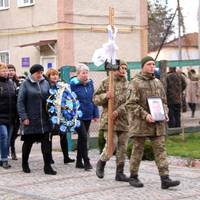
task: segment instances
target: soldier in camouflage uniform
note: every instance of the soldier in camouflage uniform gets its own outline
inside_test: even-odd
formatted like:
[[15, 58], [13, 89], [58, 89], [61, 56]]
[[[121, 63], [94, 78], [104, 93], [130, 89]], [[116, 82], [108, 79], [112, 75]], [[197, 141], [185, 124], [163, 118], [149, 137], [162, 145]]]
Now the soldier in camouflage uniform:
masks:
[[[128, 65], [125, 61], [119, 60], [119, 70], [114, 72], [114, 100], [113, 123], [113, 139], [114, 151], [116, 148], [116, 163], [117, 167], [116, 170], [116, 174], [115, 181], [123, 181], [128, 182], [128, 177], [123, 173], [124, 169], [125, 160], [128, 135], [128, 121], [126, 112], [125, 107], [126, 97], [128, 85], [128, 81], [126, 80], [127, 70]], [[102, 82], [100, 86], [95, 93], [93, 99], [94, 103], [99, 106], [102, 106], [103, 108], [100, 121], [100, 129], [104, 130], [104, 135], [107, 140], [108, 122], [108, 99], [113, 98], [108, 90], [108, 78]], [[96, 167], [96, 175], [100, 178], [104, 178], [104, 168], [106, 163], [110, 158], [107, 152], [107, 143], [105, 146]]]
[[[141, 162], [144, 150], [144, 143], [147, 138], [151, 141], [155, 159], [156, 164], [158, 168], [159, 174], [161, 178], [161, 185], [162, 189], [166, 189], [170, 187], [179, 185], [181, 183], [178, 181], [172, 181], [169, 177], [169, 172], [168, 168], [167, 155], [165, 147], [165, 134], [166, 130], [165, 125], [166, 121], [155, 122], [151, 114], [150, 113], [147, 101], [147, 97], [160, 97], [162, 100], [165, 112], [166, 113], [168, 112], [167, 106], [166, 97], [163, 85], [160, 81], [154, 77], [155, 62], [153, 58], [149, 56], [145, 56], [141, 61], [142, 70], [135, 78], [131, 80], [127, 94], [126, 110], [128, 111], [128, 114], [130, 129], [129, 128], [130, 136], [133, 140], [133, 147], [130, 162], [130, 175], [129, 184], [135, 187], [143, 187], [143, 183], [138, 179], [138, 174], [140, 162]], [[166, 115], [166, 120], [168, 120], [167, 113]]]

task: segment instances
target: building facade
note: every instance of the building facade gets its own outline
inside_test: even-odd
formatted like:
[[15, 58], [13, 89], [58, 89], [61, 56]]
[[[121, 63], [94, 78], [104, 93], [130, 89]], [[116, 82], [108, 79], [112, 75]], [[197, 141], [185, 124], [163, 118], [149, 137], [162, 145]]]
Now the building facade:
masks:
[[[181, 40], [181, 50], [182, 60], [188, 60], [195, 59], [199, 59], [198, 40], [198, 33], [194, 32], [196, 33], [189, 33], [182, 36], [180, 42]], [[162, 48], [157, 58], [157, 60], [179, 60], [179, 50], [178, 45], [179, 41], [178, 38], [177, 38], [165, 43]], [[156, 51], [149, 52], [149, 55], [155, 58], [158, 52], [158, 49], [154, 50]]]
[[147, 4], [146, 0], [130, 0], [122, 1], [108, 0], [104, 1], [84, 0], [51, 0], [47, 1], [41, 0], [0, 0], [0, 62], [11, 63], [17, 67], [18, 74], [28, 70], [31, 65], [37, 63], [41, 63], [46, 69], [52, 67], [59, 68], [66, 65], [75, 65], [79, 62], [91, 62], [92, 56], [95, 50], [99, 48], [108, 41], [106, 30], [109, 20], [109, 7], [113, 7], [115, 11], [115, 25], [119, 30], [116, 41], [119, 48], [118, 53], [118, 57], [131, 61], [139, 61], [147, 52]]

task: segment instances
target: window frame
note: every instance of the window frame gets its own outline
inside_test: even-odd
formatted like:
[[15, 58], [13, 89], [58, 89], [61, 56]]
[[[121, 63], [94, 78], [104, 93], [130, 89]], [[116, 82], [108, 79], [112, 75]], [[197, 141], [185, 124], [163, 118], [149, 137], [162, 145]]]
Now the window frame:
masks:
[[[29, 7], [35, 5], [35, 0], [27, 0], [30, 2], [25, 3], [24, 0], [17, 0], [17, 6], [20, 8], [25, 7]], [[34, 1], [32, 3], [29, 1]]]
[[[4, 5], [4, 6], [0, 6], [0, 12], [2, 10], [6, 10], [10, 8], [10, 0], [3, 0], [2, 0]], [[8, 2], [8, 6], [5, 6], [5, 2], [6, 1]]]
[[[0, 51], [0, 63], [2, 63], [9, 64], [10, 62], [10, 52], [7, 50], [3, 50], [5, 51]], [[8, 60], [7, 58], [8, 62], [5, 62], [1, 60], [1, 54], [3, 54], [4, 53], [8, 53]]]

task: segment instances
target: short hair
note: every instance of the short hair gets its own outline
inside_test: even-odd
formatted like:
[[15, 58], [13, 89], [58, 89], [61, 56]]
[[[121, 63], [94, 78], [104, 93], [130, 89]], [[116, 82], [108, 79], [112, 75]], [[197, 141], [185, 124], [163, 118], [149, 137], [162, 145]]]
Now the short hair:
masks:
[[46, 77], [49, 79], [51, 75], [56, 75], [54, 74], [58, 75], [59, 75], [59, 74], [58, 70], [51, 68], [49, 69], [48, 69], [46, 73]]
[[0, 70], [4, 69], [8, 69], [7, 65], [3, 63], [0, 63]]
[[86, 64], [80, 63], [76, 66], [76, 70], [78, 74], [79, 72], [84, 70], [89, 71], [89, 68]]
[[16, 71], [16, 69], [14, 65], [10, 64], [7, 65], [8, 69], [14, 69], [12, 70]]

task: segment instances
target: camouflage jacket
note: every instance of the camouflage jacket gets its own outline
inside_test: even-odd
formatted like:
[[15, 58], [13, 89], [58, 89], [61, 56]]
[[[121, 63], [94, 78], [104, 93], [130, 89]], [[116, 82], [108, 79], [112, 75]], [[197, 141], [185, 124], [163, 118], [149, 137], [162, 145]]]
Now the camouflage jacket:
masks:
[[[114, 107], [113, 111], [117, 111], [118, 115], [114, 122], [114, 130], [117, 131], [128, 131], [128, 122], [127, 115], [125, 107], [126, 98], [128, 86], [128, 81], [124, 78], [118, 78], [114, 77]], [[93, 100], [96, 105], [104, 107], [103, 108], [103, 110], [101, 114], [100, 123], [100, 129], [107, 130], [108, 128], [108, 100], [106, 96], [106, 92], [108, 91], [108, 79], [107, 79], [103, 81], [100, 86], [94, 94]]]
[[147, 123], [146, 118], [147, 114], [150, 114], [149, 107], [148, 108], [147, 98], [150, 97], [160, 97], [162, 100], [165, 112], [166, 114], [168, 111], [166, 101], [166, 97], [165, 93], [164, 88], [160, 80], [156, 79], [153, 75], [144, 73], [138, 73], [135, 78], [130, 81], [129, 87], [127, 96], [126, 109], [128, 113], [129, 123], [130, 127], [129, 128], [130, 136], [156, 136], [165, 135], [166, 130], [165, 126], [165, 122]]

